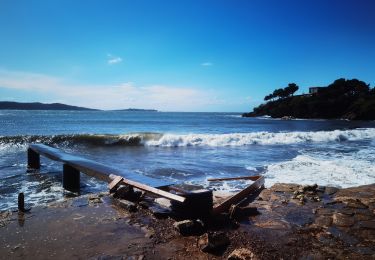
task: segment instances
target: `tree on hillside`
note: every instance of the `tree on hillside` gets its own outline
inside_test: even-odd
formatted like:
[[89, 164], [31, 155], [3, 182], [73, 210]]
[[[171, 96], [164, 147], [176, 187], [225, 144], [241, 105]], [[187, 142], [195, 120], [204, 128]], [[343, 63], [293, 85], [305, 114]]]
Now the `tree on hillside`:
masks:
[[277, 89], [273, 91], [274, 92], [264, 97], [264, 99], [265, 101], [272, 100], [275, 98], [286, 98], [291, 96], [300, 88], [294, 83], [289, 83], [288, 86], [282, 89], [282, 88]]
[[270, 94], [264, 97], [264, 101], [266, 101], [270, 100], [274, 98], [273, 94]]
[[293, 96], [294, 94], [299, 88], [297, 85], [298, 84], [293, 83], [289, 83], [287, 87], [283, 90], [287, 93], [284, 93], [288, 96]]

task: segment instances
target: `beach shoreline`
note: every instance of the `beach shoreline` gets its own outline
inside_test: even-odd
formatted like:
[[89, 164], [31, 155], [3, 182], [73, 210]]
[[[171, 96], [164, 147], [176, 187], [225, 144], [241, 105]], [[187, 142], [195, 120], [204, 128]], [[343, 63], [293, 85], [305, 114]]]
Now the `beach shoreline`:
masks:
[[30, 213], [2, 212], [0, 224], [0, 239], [2, 243], [0, 254], [2, 259], [44, 259], [48, 258], [61, 259], [189, 259], [226, 259], [235, 249], [246, 248], [252, 255], [253, 259], [285, 258], [290, 259], [310, 258], [315, 259], [331, 257], [337, 258], [368, 259], [375, 256], [375, 184], [343, 189], [329, 187], [325, 188], [320, 187], [314, 191], [295, 184], [276, 184], [271, 187], [263, 190], [255, 200], [249, 203], [248, 207], [256, 208], [259, 214], [253, 214], [207, 227], [206, 233], [223, 232], [230, 242], [218, 252], [208, 253], [202, 251], [201, 241], [204, 235], [183, 236], [172, 226], [177, 220], [170, 218], [157, 218], [147, 209], [139, 204], [134, 212], [130, 212], [116, 205], [114, 199], [106, 193], [87, 195], [31, 209]]

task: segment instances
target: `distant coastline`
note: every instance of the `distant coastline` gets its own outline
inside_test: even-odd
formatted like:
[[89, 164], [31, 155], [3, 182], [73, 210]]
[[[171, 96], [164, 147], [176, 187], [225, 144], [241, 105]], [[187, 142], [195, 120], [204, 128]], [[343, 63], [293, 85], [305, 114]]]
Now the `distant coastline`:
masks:
[[[0, 110], [55, 110], [78, 111], [102, 111], [102, 110], [83, 107], [75, 106], [59, 103], [48, 103], [32, 102], [28, 103], [8, 101], [0, 101]], [[111, 110], [109, 111], [115, 111], [136, 112], [158, 112], [158, 110], [152, 109], [145, 109], [127, 108], [129, 109], [125, 109]]]
[[133, 112], [158, 112], [158, 110], [152, 109], [141, 109], [131, 108], [127, 108], [129, 109], [125, 109], [111, 110], [114, 111], [118, 111]]
[[81, 111], [99, 111], [96, 109], [86, 108], [84, 107], [74, 106], [58, 103], [51, 103], [49, 104], [37, 102], [27, 103], [18, 102], [4, 101], [0, 101], [0, 110], [60, 110]]

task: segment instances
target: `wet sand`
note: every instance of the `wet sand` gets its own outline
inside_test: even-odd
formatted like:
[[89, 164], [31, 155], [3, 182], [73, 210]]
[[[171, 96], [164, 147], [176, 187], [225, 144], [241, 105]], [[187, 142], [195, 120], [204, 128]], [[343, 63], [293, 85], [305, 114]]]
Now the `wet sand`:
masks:
[[252, 254], [253, 259], [375, 259], [375, 184], [348, 189], [320, 188], [314, 191], [304, 190], [299, 185], [285, 184], [278, 184], [268, 189], [264, 189], [255, 200], [247, 205], [258, 208], [259, 214], [251, 216], [240, 216], [233, 220], [227, 219], [220, 224], [208, 226], [208, 232], [223, 231], [230, 240], [230, 245], [214, 253], [202, 252], [200, 244], [201, 236], [181, 236], [173, 226], [175, 219], [156, 219], [149, 210], [138, 206], [137, 211], [131, 213], [115, 205], [109, 195], [98, 195], [73, 199], [45, 207], [33, 208], [30, 212], [21, 215], [17, 212], [0, 214], [0, 259], [227, 259], [232, 251], [239, 248], [247, 248]]

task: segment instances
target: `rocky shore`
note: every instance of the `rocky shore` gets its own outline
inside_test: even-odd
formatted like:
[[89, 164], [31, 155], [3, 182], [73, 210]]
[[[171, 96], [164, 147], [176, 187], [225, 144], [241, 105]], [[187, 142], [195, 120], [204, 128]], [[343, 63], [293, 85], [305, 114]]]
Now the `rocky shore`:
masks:
[[305, 186], [290, 184], [277, 184], [270, 188], [262, 190], [255, 199], [246, 201], [234, 212], [223, 214], [211, 220], [187, 220], [180, 218], [172, 218], [149, 209], [147, 203], [131, 204], [121, 204], [106, 193], [71, 199], [44, 207], [35, 207], [29, 213], [3, 212], [0, 216], [0, 259], [164, 259], [341, 259], [375, 259], [375, 184], [345, 189], [339, 189], [331, 187]]

